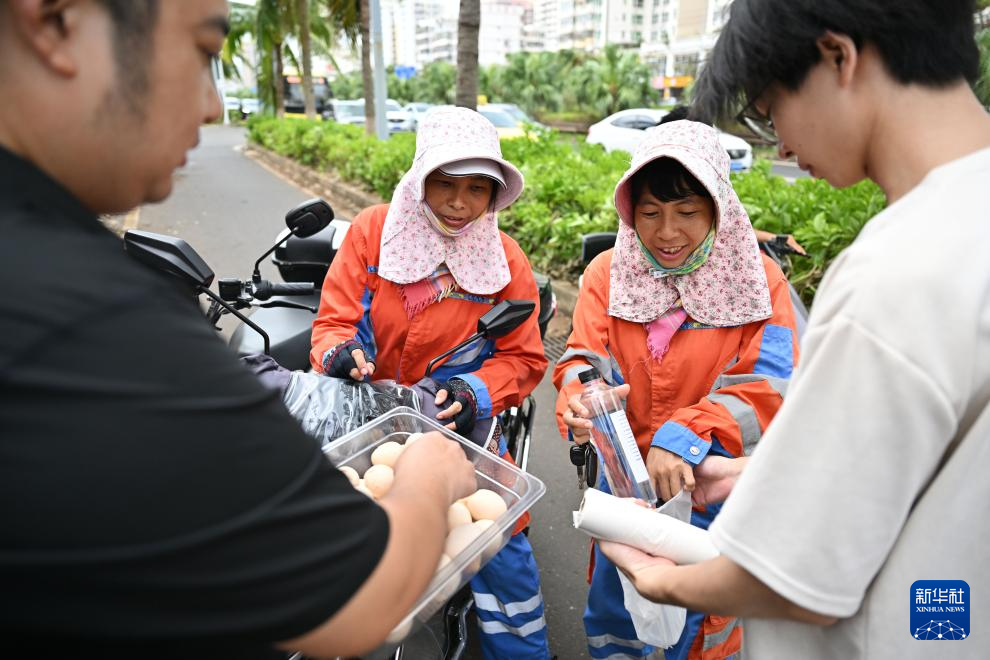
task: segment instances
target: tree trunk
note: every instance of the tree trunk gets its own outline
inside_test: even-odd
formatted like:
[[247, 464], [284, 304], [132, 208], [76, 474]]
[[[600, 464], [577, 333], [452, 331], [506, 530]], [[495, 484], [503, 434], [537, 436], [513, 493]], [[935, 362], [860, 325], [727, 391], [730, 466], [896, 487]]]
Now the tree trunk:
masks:
[[316, 115], [316, 107], [312, 75], [312, 63], [309, 0], [297, 0], [297, 14], [299, 25], [299, 37], [302, 54], [302, 85], [304, 101], [305, 114], [308, 119], [314, 119]]
[[368, 135], [376, 135], [375, 122], [375, 106], [371, 59], [370, 9], [369, 0], [360, 0], [360, 23], [362, 59], [362, 80], [364, 96], [365, 118], [366, 131]]
[[275, 109], [276, 117], [283, 118], [285, 113], [284, 102], [283, 60], [282, 51], [282, 43], [279, 42], [273, 45], [274, 85], [275, 92], [274, 97]]
[[460, 0], [457, 45], [457, 62], [456, 105], [469, 108], [474, 110], [477, 106], [478, 88], [478, 49], [481, 12], [480, 7], [480, 0]]

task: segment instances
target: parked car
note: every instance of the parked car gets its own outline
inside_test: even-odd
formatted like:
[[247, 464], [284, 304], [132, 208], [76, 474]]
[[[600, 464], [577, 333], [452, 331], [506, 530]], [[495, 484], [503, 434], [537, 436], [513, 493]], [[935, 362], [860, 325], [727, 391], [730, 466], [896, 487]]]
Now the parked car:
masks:
[[260, 111], [260, 100], [256, 98], [242, 98], [240, 105], [240, 110], [242, 119], [246, 119], [252, 115]]
[[490, 121], [495, 127], [500, 138], [513, 138], [525, 136], [525, 124], [505, 111], [490, 105], [479, 105], [477, 111]]
[[[657, 125], [667, 112], [663, 110], [642, 108], [634, 108], [617, 112], [591, 126], [588, 131], [587, 142], [591, 144], [600, 144], [608, 151], [623, 150], [631, 153], [642, 138], [645, 130]], [[752, 168], [752, 147], [742, 139], [720, 131], [720, 142], [729, 154], [731, 171], [744, 171]]]
[[501, 110], [523, 124], [531, 124], [540, 128], [546, 128], [546, 126], [531, 117], [521, 108], [518, 105], [509, 103], [490, 103], [485, 107]]
[[[331, 101], [332, 113], [331, 118], [339, 123], [359, 125], [365, 125], [365, 103], [363, 98], [352, 100], [339, 100], [335, 99]], [[386, 110], [386, 116], [390, 133], [415, 131], [415, 120], [411, 114], [404, 110], [396, 100], [388, 99], [385, 104]]]
[[365, 116], [364, 103], [363, 99], [353, 100], [347, 100], [333, 99], [331, 102], [332, 118], [336, 123], [358, 125], [363, 126], [365, 122]]
[[428, 111], [437, 106], [434, 104], [418, 102], [414, 102], [408, 104], [402, 108], [412, 119], [413, 125], [413, 131], [417, 128], [419, 123]]
[[241, 98], [227, 96], [223, 98], [223, 102], [225, 114], [229, 117], [236, 117], [239, 115], [241, 108]]

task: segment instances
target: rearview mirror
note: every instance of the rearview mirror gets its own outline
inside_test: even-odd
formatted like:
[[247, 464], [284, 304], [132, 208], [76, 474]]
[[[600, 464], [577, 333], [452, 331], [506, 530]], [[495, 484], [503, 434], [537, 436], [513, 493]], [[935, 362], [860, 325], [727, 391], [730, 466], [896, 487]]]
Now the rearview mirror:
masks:
[[293, 234], [302, 238], [310, 237], [328, 226], [334, 218], [334, 212], [327, 202], [319, 198], [313, 198], [291, 209], [285, 216], [286, 225]]
[[581, 238], [581, 262], [585, 264], [589, 263], [599, 254], [614, 247], [617, 236], [617, 232], [598, 232], [583, 235]]
[[535, 309], [535, 302], [530, 300], [503, 300], [482, 316], [478, 321], [478, 333], [489, 339], [498, 338], [505, 336], [520, 326], [532, 313]]
[[126, 252], [139, 261], [157, 270], [166, 272], [181, 279], [194, 288], [208, 288], [214, 279], [214, 273], [193, 248], [184, 239], [138, 230], [128, 230], [124, 236], [124, 245]]

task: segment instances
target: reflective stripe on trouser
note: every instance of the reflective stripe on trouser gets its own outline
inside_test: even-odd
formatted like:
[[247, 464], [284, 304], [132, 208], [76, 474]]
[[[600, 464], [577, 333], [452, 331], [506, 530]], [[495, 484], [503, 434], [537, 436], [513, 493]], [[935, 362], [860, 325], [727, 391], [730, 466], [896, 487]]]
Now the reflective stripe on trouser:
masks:
[[485, 658], [489, 660], [522, 659], [546, 660], [550, 659], [538, 569], [527, 537], [520, 533], [513, 536], [505, 547], [481, 569], [471, 582], [478, 619], [479, 638]]
[[627, 610], [624, 608], [622, 590], [615, 567], [600, 551], [596, 543], [594, 549], [594, 566], [584, 618], [589, 653], [595, 660], [604, 660], [610, 658], [645, 658], [654, 652], [655, 648], [638, 640], [636, 632]]

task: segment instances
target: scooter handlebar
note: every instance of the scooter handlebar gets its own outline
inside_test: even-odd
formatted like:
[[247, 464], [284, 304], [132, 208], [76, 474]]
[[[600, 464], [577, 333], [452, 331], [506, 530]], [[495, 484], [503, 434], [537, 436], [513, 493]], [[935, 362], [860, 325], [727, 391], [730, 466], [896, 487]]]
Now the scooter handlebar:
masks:
[[274, 283], [263, 279], [254, 286], [254, 298], [260, 300], [267, 300], [274, 296], [303, 296], [313, 294], [315, 290], [313, 283]]

